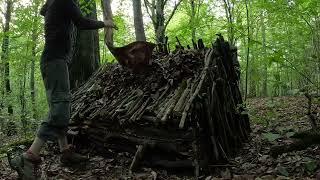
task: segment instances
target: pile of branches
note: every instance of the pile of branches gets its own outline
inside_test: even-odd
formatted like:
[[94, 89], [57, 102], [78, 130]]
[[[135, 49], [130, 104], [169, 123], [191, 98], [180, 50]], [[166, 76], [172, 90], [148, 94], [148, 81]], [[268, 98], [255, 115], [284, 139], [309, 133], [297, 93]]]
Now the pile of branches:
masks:
[[167, 168], [192, 168], [197, 176], [201, 170], [206, 170], [212, 165], [224, 162], [238, 151], [242, 143], [246, 141], [250, 132], [249, 120], [242, 105], [242, 100], [238, 85], [239, 75], [234, 65], [233, 54], [228, 42], [225, 42], [221, 36], [210, 48], [179, 50], [167, 55], [153, 54], [153, 62], [143, 73], [135, 74], [129, 70], [121, 67], [117, 64], [107, 65], [99, 69], [86, 84], [73, 93], [72, 106], [72, 121], [69, 131], [74, 132], [82, 144], [90, 144], [97, 150], [104, 153], [108, 153], [116, 151], [124, 151], [135, 154], [130, 169], [134, 170], [141, 163], [150, 167], [159, 166]]

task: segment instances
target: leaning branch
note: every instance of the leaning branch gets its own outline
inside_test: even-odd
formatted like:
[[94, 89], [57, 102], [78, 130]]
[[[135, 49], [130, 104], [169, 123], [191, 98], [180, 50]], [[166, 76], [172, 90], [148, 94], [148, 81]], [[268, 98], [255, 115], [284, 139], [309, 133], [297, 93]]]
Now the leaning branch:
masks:
[[165, 24], [165, 28], [163, 29], [166, 29], [168, 25], [176, 11], [179, 5], [181, 4], [182, 0], [179, 0], [178, 3], [175, 4], [174, 8], [171, 13], [166, 23]]

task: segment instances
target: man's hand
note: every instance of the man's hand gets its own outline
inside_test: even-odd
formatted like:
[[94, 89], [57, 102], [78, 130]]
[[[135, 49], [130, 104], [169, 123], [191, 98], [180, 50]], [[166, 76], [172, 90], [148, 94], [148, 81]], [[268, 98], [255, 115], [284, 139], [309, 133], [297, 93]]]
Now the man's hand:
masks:
[[106, 28], [113, 28], [117, 30], [118, 30], [118, 27], [114, 24], [112, 20], [105, 20], [104, 23]]

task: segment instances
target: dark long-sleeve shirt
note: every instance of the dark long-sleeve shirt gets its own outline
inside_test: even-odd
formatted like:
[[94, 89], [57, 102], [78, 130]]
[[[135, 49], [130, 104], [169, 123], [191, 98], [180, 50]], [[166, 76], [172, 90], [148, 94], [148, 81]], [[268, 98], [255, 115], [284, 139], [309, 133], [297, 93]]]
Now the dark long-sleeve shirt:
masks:
[[42, 57], [48, 60], [55, 59], [65, 59], [70, 52], [72, 42], [71, 41], [71, 37], [70, 35], [72, 27], [72, 21], [77, 28], [84, 30], [89, 30], [103, 28], [105, 24], [101, 21], [97, 21], [89, 19], [83, 17], [80, 10], [73, 0], [47, 0], [46, 4], [42, 8], [40, 12], [45, 18], [45, 45]]

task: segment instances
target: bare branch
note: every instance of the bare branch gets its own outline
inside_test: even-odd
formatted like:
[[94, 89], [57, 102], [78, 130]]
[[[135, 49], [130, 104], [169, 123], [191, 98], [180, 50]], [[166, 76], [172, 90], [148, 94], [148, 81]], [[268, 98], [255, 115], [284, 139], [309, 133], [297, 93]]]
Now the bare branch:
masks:
[[176, 11], [179, 5], [181, 4], [182, 0], [179, 0], [178, 3], [175, 4], [174, 8], [171, 13], [166, 23], [165, 24], [164, 30], [165, 29], [166, 29], [169, 23]]
[[154, 24], [155, 22], [154, 17], [154, 13], [150, 13], [150, 11], [154, 11], [152, 10], [153, 6], [148, 0], [144, 0], [144, 3], [147, 13]]
[[152, 0], [151, 8], [152, 6], [151, 10], [153, 11], [151, 13], [154, 18], [155, 18], [156, 4], [155, 6], [156, 0]]
[[148, 15], [149, 15], [150, 18], [152, 18], [152, 17], [149, 11], [150, 3], [148, 0], [144, 0], [144, 4]]

